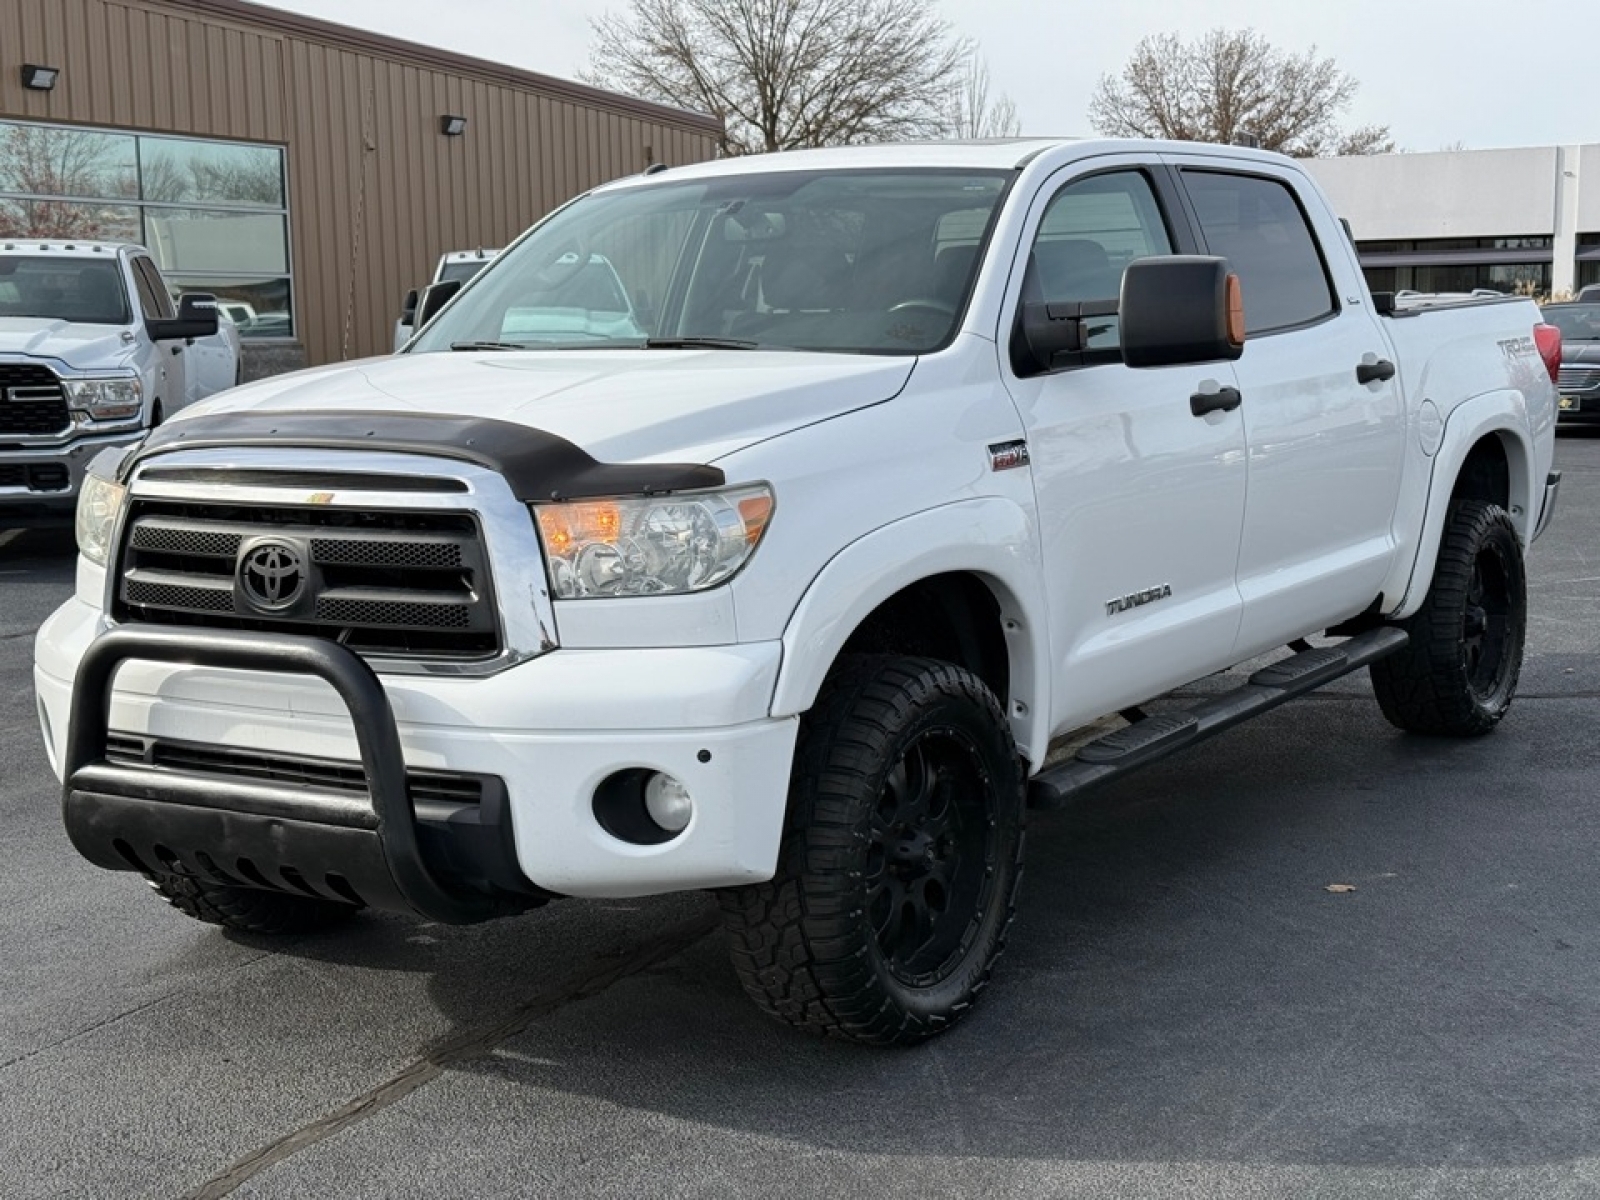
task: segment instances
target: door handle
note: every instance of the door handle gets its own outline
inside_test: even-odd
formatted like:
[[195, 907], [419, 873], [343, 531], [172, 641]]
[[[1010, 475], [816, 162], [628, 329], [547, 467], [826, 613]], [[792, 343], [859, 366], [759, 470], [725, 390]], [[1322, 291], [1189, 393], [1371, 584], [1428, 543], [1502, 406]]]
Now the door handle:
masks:
[[1198, 418], [1214, 411], [1228, 412], [1238, 408], [1242, 401], [1242, 396], [1238, 388], [1224, 387], [1215, 392], [1198, 392], [1191, 395], [1190, 399], [1191, 413]]
[[1369, 383], [1390, 380], [1396, 375], [1396, 369], [1393, 363], [1387, 360], [1380, 359], [1373, 361], [1359, 363], [1356, 368], [1356, 376], [1359, 383], [1364, 385]]

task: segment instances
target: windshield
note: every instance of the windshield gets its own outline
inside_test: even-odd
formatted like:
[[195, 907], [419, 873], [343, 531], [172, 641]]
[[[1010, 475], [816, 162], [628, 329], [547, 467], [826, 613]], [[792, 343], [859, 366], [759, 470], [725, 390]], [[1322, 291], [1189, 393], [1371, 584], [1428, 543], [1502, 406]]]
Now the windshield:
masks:
[[1542, 311], [1543, 320], [1558, 328], [1565, 342], [1588, 341], [1600, 341], [1600, 304], [1573, 304], [1546, 307]]
[[47, 256], [0, 255], [0, 318], [43, 318], [90, 324], [125, 325], [131, 321], [123, 278], [115, 258], [94, 259]]
[[983, 243], [1012, 173], [997, 171], [904, 170], [773, 173], [677, 182], [663, 181], [583, 198], [554, 215], [513, 248], [406, 348], [409, 353], [471, 347], [530, 348], [715, 344], [732, 348], [773, 348], [877, 354], [920, 354], [949, 342], [967, 301]]

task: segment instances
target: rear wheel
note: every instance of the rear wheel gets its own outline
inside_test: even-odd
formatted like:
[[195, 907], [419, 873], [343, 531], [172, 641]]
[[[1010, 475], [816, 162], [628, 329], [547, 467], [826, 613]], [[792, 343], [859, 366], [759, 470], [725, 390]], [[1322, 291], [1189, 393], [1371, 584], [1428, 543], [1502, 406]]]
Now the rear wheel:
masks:
[[1397, 727], [1411, 732], [1450, 736], [1477, 736], [1491, 731], [1510, 707], [1519, 677], [1526, 631], [1526, 580], [1520, 540], [1507, 513], [1497, 505], [1475, 500], [1455, 501], [1442, 540], [1433, 583], [1421, 609], [1405, 624], [1411, 636], [1409, 647], [1372, 665], [1370, 673], [1382, 713]]
[[728, 891], [720, 897], [736, 968], [748, 993], [764, 1010], [796, 1026], [865, 1042], [914, 1043], [941, 1031], [965, 1015], [989, 979], [1013, 914], [1023, 843], [1023, 778], [1014, 742], [1000, 705], [980, 679], [962, 668], [930, 659], [874, 656], [845, 660], [803, 723], [793, 771], [786, 825], [776, 876], [768, 883]]
[[310, 932], [346, 921], [359, 911], [357, 906], [259, 889], [212, 884], [186, 876], [162, 875], [149, 879], [152, 888], [176, 909], [197, 920], [248, 933], [276, 935]]

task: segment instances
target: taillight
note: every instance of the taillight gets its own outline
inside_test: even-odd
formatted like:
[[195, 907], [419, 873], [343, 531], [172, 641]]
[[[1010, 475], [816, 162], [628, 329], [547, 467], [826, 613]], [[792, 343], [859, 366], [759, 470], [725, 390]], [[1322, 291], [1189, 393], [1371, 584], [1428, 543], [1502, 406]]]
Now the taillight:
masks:
[[1548, 372], [1552, 383], [1557, 383], [1561, 358], [1562, 342], [1560, 330], [1553, 325], [1541, 323], [1534, 326], [1535, 343]]

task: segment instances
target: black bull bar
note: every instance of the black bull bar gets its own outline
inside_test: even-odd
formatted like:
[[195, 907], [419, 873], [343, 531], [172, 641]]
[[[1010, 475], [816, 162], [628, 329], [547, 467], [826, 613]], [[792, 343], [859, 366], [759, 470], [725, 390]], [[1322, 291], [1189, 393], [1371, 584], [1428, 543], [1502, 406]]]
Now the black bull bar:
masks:
[[[181, 874], [355, 902], [453, 924], [473, 923], [539, 902], [539, 893], [517, 872], [503, 788], [483, 818], [429, 826], [425, 853], [392, 708], [381, 682], [368, 664], [352, 651], [329, 641], [284, 634], [125, 628], [111, 630], [92, 642], [77, 669], [63, 769], [63, 820], [75, 849], [104, 869]], [[352, 718], [370, 803], [362, 804], [358, 793], [337, 794], [287, 782], [192, 773], [107, 759], [112, 680], [119, 665], [133, 660], [314, 676], [333, 686]], [[447, 878], [508, 879], [512, 891], [482, 890]]]

